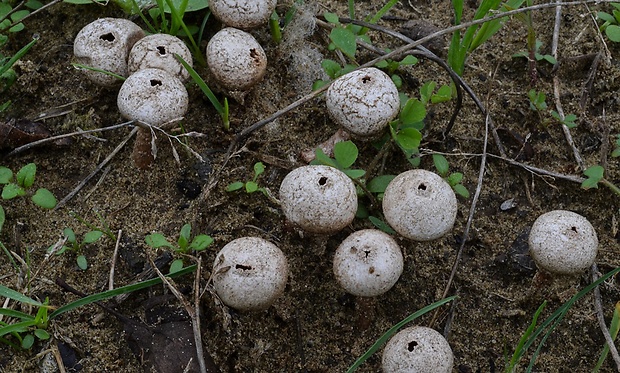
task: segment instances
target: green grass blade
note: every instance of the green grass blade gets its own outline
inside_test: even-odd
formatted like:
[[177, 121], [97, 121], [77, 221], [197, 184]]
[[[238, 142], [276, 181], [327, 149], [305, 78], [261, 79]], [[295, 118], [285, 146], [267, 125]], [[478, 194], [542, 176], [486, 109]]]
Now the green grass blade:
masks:
[[[60, 315], [85, 305], [110, 298], [119, 295], [136, 291], [156, 285], [163, 281], [158, 277], [153, 279], [125, 286], [115, 289], [91, 295], [65, 305], [57, 309], [49, 315], [49, 319], [52, 319]], [[172, 274], [168, 275], [168, 277], [173, 278], [190, 273], [196, 270], [196, 265], [192, 265]]]
[[[620, 329], [620, 302], [617, 302], [614, 309], [613, 316], [609, 330], [610, 335], [613, 341], [617, 336]], [[594, 373], [599, 371], [607, 356], [609, 352], [609, 344], [605, 343], [597, 364], [593, 370]]]
[[0, 285], [0, 297], [10, 298], [19, 302], [39, 307], [50, 307], [43, 304], [23, 294], [5, 286]]
[[455, 299], [455, 295], [450, 297], [446, 298], [427, 306], [408, 316], [404, 319], [393, 326], [374, 343], [361, 357], [357, 359], [353, 365], [347, 370], [347, 373], [352, 373], [360, 366], [373, 354], [382, 347], [383, 344], [401, 328], [412, 321], [428, 312], [449, 302]]
[[539, 307], [535, 313], [530, 324], [521, 338], [517, 347], [509, 364], [507, 368], [507, 372], [512, 372], [516, 366], [518, 359], [517, 357], [522, 350], [524, 345], [534, 330], [536, 326], [538, 318], [547, 304], [547, 301], [544, 301]]
[[175, 56], [188, 72], [194, 81], [199, 87], [207, 97], [213, 106], [219, 114], [223, 119], [227, 114], [225, 108], [221, 105], [219, 101], [215, 96], [206, 83], [200, 76], [182, 57], [175, 53]]
[[17, 332], [17, 333], [26, 331], [29, 328], [35, 325], [35, 323], [32, 319], [28, 321], [18, 322], [19, 323], [11, 324], [6, 326], [0, 327], [0, 337], [4, 336], [4, 335]]
[[38, 35], [37, 37], [33, 38], [33, 40], [23, 47], [16, 53], [6, 62], [1, 66], [0, 67], [0, 75], [4, 74], [4, 73], [12, 67], [15, 62], [16, 62], [26, 54], [29, 50], [29, 49], [33, 47], [39, 39]]
[[18, 318], [24, 320], [34, 320], [35, 318], [34, 316], [18, 311], [10, 309], [2, 308], [0, 308], [0, 315], [8, 316], [9, 317]]

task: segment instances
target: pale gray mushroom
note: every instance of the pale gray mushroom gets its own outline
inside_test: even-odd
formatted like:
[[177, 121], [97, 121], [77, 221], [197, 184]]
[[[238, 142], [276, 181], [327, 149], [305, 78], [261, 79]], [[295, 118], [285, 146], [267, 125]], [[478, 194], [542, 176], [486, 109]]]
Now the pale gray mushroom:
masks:
[[152, 34], [145, 37], [135, 43], [129, 54], [128, 61], [128, 68], [130, 75], [139, 70], [150, 68], [156, 68], [164, 70], [170, 73], [183, 81], [189, 79], [189, 73], [180, 62], [176, 59], [175, 54], [177, 54], [192, 67], [193, 63], [191, 52], [183, 41], [177, 37], [167, 34]]
[[400, 108], [400, 100], [397, 88], [389, 76], [381, 70], [372, 67], [357, 70], [344, 75], [334, 81], [328, 89], [326, 96], [326, 103], [329, 115], [334, 121], [352, 134], [362, 137], [368, 137], [380, 133], [398, 113]]
[[286, 258], [280, 249], [269, 241], [256, 237], [243, 237], [234, 240], [225, 245], [217, 255], [213, 267], [213, 284], [216, 292], [222, 301], [228, 306], [241, 311], [256, 311], [268, 308], [284, 291], [288, 276], [288, 266]]
[[207, 46], [206, 52], [207, 62], [210, 70], [217, 81], [226, 89], [234, 91], [243, 91], [248, 90], [262, 79], [265, 74], [267, 65], [267, 58], [265, 53], [260, 45], [252, 35], [244, 31], [232, 27], [228, 27], [221, 30], [212, 37]]
[[[107, 71], [124, 77], [128, 76], [127, 62], [128, 54], [135, 43], [146, 35], [144, 31], [136, 24], [126, 19], [110, 18], [101, 18], [81, 28], [74, 41], [74, 54], [78, 63], [91, 67]], [[83, 70], [87, 77], [96, 84], [104, 86], [113, 86], [122, 83], [119, 79], [110, 75], [90, 70]]]
[[223, 23], [229, 26], [241, 29], [251, 29], [267, 23], [277, 4], [277, 0], [209, 0], [209, 8], [215, 17]]
[[[183, 117], [188, 110], [188, 93], [181, 81], [166, 71], [159, 69], [150, 68], [138, 71], [127, 78], [121, 87], [117, 99], [117, 104], [122, 116], [130, 120], [157, 127]], [[149, 129], [140, 127], [137, 136], [132, 156], [137, 167], [145, 169], [151, 165], [154, 159], [151, 142], [152, 137]]]
[[335, 253], [333, 263], [333, 270], [337, 281], [347, 292], [356, 296], [367, 297], [373, 297], [383, 294], [393, 287], [402, 273], [404, 264], [402, 254], [399, 246], [391, 236], [381, 231], [374, 229], [365, 229], [351, 234], [340, 244]]
[[290, 172], [281, 183], [279, 194], [283, 211], [288, 221], [308, 232], [330, 234], [341, 230], [353, 221], [357, 208], [357, 198], [356, 189], [350, 178], [340, 170], [332, 167], [321, 165], [310, 165], [297, 168]]
[[584, 217], [574, 212], [563, 210], [554, 210], [539, 216], [533, 224], [529, 234], [529, 247], [530, 255], [539, 268], [552, 273], [569, 275], [582, 273], [593, 264], [596, 258], [598, 247], [598, 240], [596, 232], [590, 222]]
[[400, 234], [408, 238], [418, 241], [427, 241], [436, 239], [441, 237], [451, 230], [455, 222], [457, 211], [457, 202], [455, 194], [449, 184], [438, 175], [427, 170], [415, 169], [400, 174], [389, 183], [385, 191], [382, 203], [384, 215], [389, 225]]
[[392, 337], [386, 344], [382, 357], [382, 368], [384, 373], [421, 373], [425, 372], [442, 373], [448, 373], [452, 372], [454, 358], [453, 353], [448, 343], [442, 335], [433, 329], [421, 326], [414, 326], [402, 330]]

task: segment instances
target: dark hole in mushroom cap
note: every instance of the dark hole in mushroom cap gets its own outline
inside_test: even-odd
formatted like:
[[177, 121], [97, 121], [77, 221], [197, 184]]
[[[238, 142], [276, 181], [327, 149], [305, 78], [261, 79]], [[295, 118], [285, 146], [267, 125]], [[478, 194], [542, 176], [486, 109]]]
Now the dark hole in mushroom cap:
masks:
[[368, 257], [370, 253], [370, 250], [364, 250], [365, 258], [369, 258]]
[[153, 86], [161, 86], [162, 84], [163, 83], [159, 80], [155, 79], [151, 79], [150, 81], [150, 85]]
[[364, 84], [369, 82], [369, 80], [370, 82], [372, 78], [369, 76], [367, 75], [362, 78], [362, 83], [364, 83]]
[[418, 190], [426, 190], [427, 188], [425, 184], [423, 183], [422, 183], [418, 186]]
[[410, 341], [408, 344], [407, 348], [410, 352], [414, 351], [415, 347], [419, 344], [415, 341]]
[[327, 177], [324, 177], [324, 176], [320, 178], [318, 182], [320, 186], [321, 185], [325, 185], [327, 182]]
[[107, 41], [112, 42], [115, 40], [115, 36], [111, 33], [107, 33], [100, 36], [100, 39]]
[[236, 269], [247, 270], [251, 270], [252, 268], [252, 266], [244, 265], [240, 264], [236, 264], [235, 267]]
[[357, 249], [355, 246], [353, 246], [350, 248], [350, 252], [353, 254], [356, 253]]
[[576, 233], [577, 233], [577, 227], [573, 226], [570, 228], [570, 229]]
[[160, 55], [164, 55], [166, 54], [166, 50], [164, 46], [159, 46], [156, 48], [158, 52]]
[[368, 271], [370, 273], [368, 274], [373, 274], [375, 272], [375, 268], [372, 266], [371, 266]]
[[255, 62], [255, 63], [259, 64], [260, 62], [259, 54], [255, 48], [251, 48], [250, 51], [250, 56]]

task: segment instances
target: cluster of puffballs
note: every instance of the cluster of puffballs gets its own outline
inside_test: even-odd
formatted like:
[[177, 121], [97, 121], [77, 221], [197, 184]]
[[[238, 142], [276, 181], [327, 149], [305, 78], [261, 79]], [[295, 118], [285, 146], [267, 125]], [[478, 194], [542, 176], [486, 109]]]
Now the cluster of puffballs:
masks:
[[[119, 92], [118, 105], [122, 115], [129, 119], [158, 126], [182, 117], [187, 109], [188, 98], [183, 83], [189, 76], [173, 55], [178, 54], [191, 65], [192, 58], [186, 46], [175, 37], [159, 34], [147, 36], [138, 26], [127, 20], [103, 18], [85, 27], [75, 39], [75, 55], [81, 63], [127, 77]], [[226, 244], [216, 256], [213, 269], [213, 286], [224, 304], [241, 311], [266, 310], [285, 290], [289, 271], [286, 257], [278, 247], [269, 241], [258, 237], [241, 237]], [[282, 181], [279, 193], [282, 209], [288, 222], [307, 233], [331, 235], [350, 225], [354, 219], [358, 205], [356, 187], [350, 178], [340, 170], [328, 166], [310, 165], [294, 169]], [[224, 88], [233, 91], [247, 90], [263, 78], [267, 60], [262, 48], [246, 30], [267, 23], [277, 1], [210, 0], [210, 9], [226, 26], [209, 41], [206, 54], [210, 70]], [[416, 168], [399, 174], [388, 184], [382, 199], [383, 214], [389, 225], [400, 235], [413, 241], [431, 241], [442, 237], [452, 230], [457, 214], [457, 199], [450, 185], [436, 173]], [[327, 110], [331, 118], [353, 136], [365, 140], [379, 135], [398, 114], [401, 106], [397, 89], [387, 74], [375, 68], [365, 68], [346, 74], [331, 84], [326, 95]], [[353, 233], [343, 240], [334, 254], [333, 269], [336, 280], [348, 292], [358, 297], [377, 297], [393, 287], [403, 272], [404, 262], [400, 247], [392, 236], [376, 229], [364, 229]], [[557, 210], [541, 215], [532, 226], [529, 238], [530, 254], [541, 270], [561, 274], [578, 274], [591, 266], [597, 256], [598, 240], [592, 225], [582, 216], [570, 211]], [[384, 372], [436, 371], [451, 372], [454, 357], [448, 343], [441, 334], [430, 328], [416, 326], [404, 329], [391, 338], [384, 350], [382, 362]], [[113, 86], [117, 79], [88, 69], [87, 76], [100, 85]]]

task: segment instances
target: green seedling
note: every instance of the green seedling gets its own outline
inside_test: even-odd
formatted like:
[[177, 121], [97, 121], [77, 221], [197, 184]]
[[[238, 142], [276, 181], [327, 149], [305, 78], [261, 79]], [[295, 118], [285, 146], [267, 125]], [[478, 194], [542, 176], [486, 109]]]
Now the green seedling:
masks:
[[250, 194], [255, 192], [259, 192], [263, 193], [266, 197], [271, 198], [269, 191], [265, 188], [259, 186], [258, 182], [258, 178], [263, 174], [265, 170], [265, 166], [262, 162], [258, 162], [254, 164], [253, 169], [254, 176], [251, 180], [244, 182], [239, 181], [229, 184], [226, 189], [227, 192], [232, 192], [244, 189], [246, 193]]
[[65, 228], [63, 231], [63, 235], [65, 239], [64, 244], [59, 248], [55, 245], [48, 248], [48, 253], [55, 252], [57, 256], [62, 254], [68, 250], [76, 254], [76, 263], [81, 270], [86, 270], [88, 267], [88, 263], [83, 251], [84, 246], [91, 244], [99, 240], [103, 236], [103, 232], [98, 230], [88, 231], [83, 237], [81, 241], [79, 241], [73, 229], [69, 228]]
[[[17, 80], [17, 75], [11, 67], [28, 52], [36, 43], [40, 38], [36, 34], [32, 41], [27, 44], [12, 56], [6, 56], [0, 52], [0, 94], [6, 92], [13, 84]], [[12, 101], [8, 100], [0, 104], [0, 112], [5, 111], [10, 105]], [[0, 49], [6, 42], [6, 36], [0, 33]], [[1, 5], [6, 3], [0, 3]]]
[[357, 146], [351, 141], [342, 141], [344, 142], [339, 142], [334, 145], [334, 158], [331, 158], [324, 153], [322, 149], [318, 148], [315, 151], [315, 159], [310, 164], [317, 165], [327, 165], [338, 169], [343, 172], [352, 179], [359, 179], [365, 175], [366, 171], [359, 169], [350, 169], [357, 159], [359, 152]]
[[[612, 319], [609, 330], [610, 336], [614, 342], [616, 338], [620, 329], [620, 302], [617, 302], [615, 305]], [[609, 344], [605, 343], [602, 351], [598, 361], [596, 365], [593, 370], [593, 373], [599, 372], [601, 367], [609, 353]]]
[[400, 148], [409, 162], [415, 166], [419, 165], [418, 150], [422, 137], [421, 131], [424, 126], [424, 120], [426, 117], [426, 105], [421, 101], [414, 98], [408, 99], [401, 110], [398, 119], [389, 124], [390, 135], [395, 144]]
[[533, 53], [533, 59], [536, 61], [545, 61], [553, 65], [557, 64], [557, 60], [553, 56], [546, 54], [541, 54], [540, 49], [543, 43], [539, 40], [536, 40], [533, 52], [523, 51], [513, 54], [512, 57], [517, 58], [522, 58], [531, 59]]
[[620, 42], [620, 3], [609, 3], [614, 8], [611, 14], [601, 11], [597, 12], [597, 18], [602, 20], [605, 22], [600, 26], [600, 30], [605, 33], [608, 39], [614, 42]]
[[71, 211], [69, 214], [92, 231], [100, 231], [109, 238], [113, 241], [117, 241], [116, 235], [112, 231], [109, 225], [103, 216], [97, 211], [93, 210], [94, 213], [99, 221], [100, 226], [96, 226], [96, 225], [87, 221], [76, 213]]
[[[534, 89], [528, 90], [529, 108], [537, 113], [543, 126], [547, 126], [551, 121], [552, 117], [557, 123], [565, 125], [569, 128], [573, 128], [577, 126], [576, 122], [578, 118], [575, 114], [568, 114], [562, 119], [558, 112], [553, 110], [549, 111], [546, 101], [546, 96], [543, 92], [539, 92]], [[551, 118], [548, 117], [550, 114]]]
[[618, 195], [620, 195], [620, 188], [610, 181], [604, 177], [605, 170], [602, 166], [598, 165], [594, 165], [584, 170], [584, 174], [587, 178], [581, 183], [581, 188], [586, 190], [594, 188], [597, 189], [599, 183], [604, 185]]
[[[160, 248], [165, 247], [179, 254], [188, 254], [205, 250], [207, 248], [213, 243], [213, 239], [209, 235], [203, 234], [198, 235], [192, 238], [191, 233], [191, 224], [184, 224], [180, 231], [179, 237], [176, 243], [177, 244], [169, 242], [164, 235], [159, 233], [150, 234], [145, 237], [145, 243], [152, 248]], [[170, 273], [173, 273], [183, 268], [183, 259], [178, 259], [173, 261], [170, 267]]]
[[425, 314], [443, 305], [452, 301], [458, 297], [452, 296], [443, 299], [427, 306], [408, 316], [390, 328], [359, 358], [355, 362], [352, 366], [348, 368], [347, 373], [353, 373], [367, 360], [377, 351], [395, 334], [404, 326], [415, 320]]
[[449, 172], [449, 164], [447, 160], [443, 155], [437, 154], [433, 154], [433, 161], [436, 169], [439, 175], [451, 186], [455, 193], [465, 198], [469, 198], [470, 194], [468, 190], [461, 184], [463, 178], [463, 174], [458, 172], [452, 173]]
[[[36, 172], [36, 165], [33, 163], [29, 163], [20, 169], [15, 176], [8, 167], [0, 167], [0, 184], [4, 185], [1, 196], [5, 200], [9, 200], [18, 197], [25, 196], [34, 184]], [[57, 203], [55, 196], [47, 189], [43, 188], [39, 188], [31, 197], [32, 201], [39, 207], [47, 209], [51, 209], [55, 207]]]

